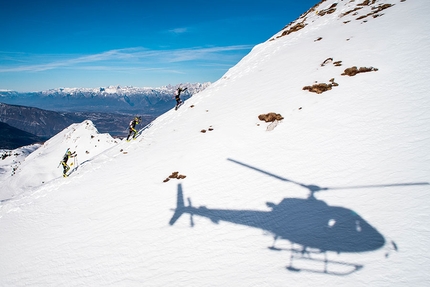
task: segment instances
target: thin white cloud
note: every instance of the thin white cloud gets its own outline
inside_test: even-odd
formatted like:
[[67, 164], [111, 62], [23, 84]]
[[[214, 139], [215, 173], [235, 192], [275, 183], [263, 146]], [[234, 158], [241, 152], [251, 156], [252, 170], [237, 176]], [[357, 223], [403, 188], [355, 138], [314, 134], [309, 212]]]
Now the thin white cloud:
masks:
[[187, 28], [176, 28], [174, 29], [168, 30], [169, 33], [178, 34], [183, 34], [189, 31], [188, 30]]
[[254, 46], [248, 45], [237, 45], [233, 46], [219, 47], [199, 48], [183, 49], [171, 51], [168, 56], [168, 62], [181, 62], [197, 60], [210, 60], [217, 59], [218, 63], [221, 59], [220, 56], [236, 51], [250, 50]]
[[[212, 62], [217, 63], [229, 60], [232, 53], [239, 51], [249, 50], [254, 46], [248, 45], [232, 45], [234, 46], [214, 47], [196, 47], [184, 49], [168, 50], [151, 50], [140, 47], [120, 49], [112, 50], [96, 54], [75, 57], [54, 55], [40, 55], [26, 56], [25, 62], [29, 63], [33, 62], [37, 62], [36, 64], [4, 66], [0, 64], [0, 73], [15, 72], [37, 72], [63, 68], [85, 69], [91, 66], [103, 67], [112, 69], [128, 67], [133, 70], [138, 66], [145, 66], [149, 69], [159, 68], [169, 63], [174, 63], [192, 61]], [[44, 63], [39, 63], [41, 59], [52, 58], [52, 62], [48, 60]], [[20, 62], [19, 56], [17, 53], [15, 62]], [[64, 59], [57, 60], [60, 57], [64, 57]], [[13, 56], [8, 55], [9, 60]]]

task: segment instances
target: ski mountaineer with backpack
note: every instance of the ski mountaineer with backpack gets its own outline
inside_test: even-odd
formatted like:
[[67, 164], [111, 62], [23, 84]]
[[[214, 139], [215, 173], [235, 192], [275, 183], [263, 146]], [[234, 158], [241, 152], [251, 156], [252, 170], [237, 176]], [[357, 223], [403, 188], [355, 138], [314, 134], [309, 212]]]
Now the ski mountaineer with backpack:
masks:
[[130, 122], [129, 127], [129, 133], [126, 140], [129, 141], [129, 138], [132, 133], [133, 133], [133, 137], [132, 137], [134, 140], [137, 134], [137, 130], [135, 128], [136, 125], [140, 123], [141, 119], [141, 117], [137, 117], [137, 116]]
[[184, 88], [178, 87], [175, 92], [176, 105], [175, 110], [177, 110], [182, 103], [183, 103], [180, 98], [181, 91], [182, 92], [188, 89], [187, 88], [187, 87]]
[[[67, 173], [70, 169], [70, 166], [66, 164], [70, 157], [71, 158], [76, 157], [77, 155], [75, 151], [72, 153], [68, 148], [67, 151], [64, 156], [61, 162], [61, 163], [63, 167], [63, 177], [67, 177]], [[71, 166], [73, 164], [72, 162]]]

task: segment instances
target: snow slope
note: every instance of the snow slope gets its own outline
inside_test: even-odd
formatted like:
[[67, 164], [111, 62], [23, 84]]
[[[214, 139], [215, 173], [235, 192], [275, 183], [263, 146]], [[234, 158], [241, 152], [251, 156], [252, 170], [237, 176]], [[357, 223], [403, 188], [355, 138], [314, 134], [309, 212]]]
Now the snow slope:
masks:
[[[27, 190], [35, 188], [57, 178], [62, 174], [62, 167], [60, 163], [67, 148], [75, 152], [79, 155], [77, 164], [83, 164], [93, 157], [113, 146], [119, 141], [114, 139], [108, 134], [99, 134], [96, 128], [91, 121], [87, 120], [79, 124], [73, 124], [47, 141], [36, 150], [26, 157], [22, 162], [18, 162], [14, 169], [14, 174], [10, 173], [5, 176], [0, 194], [0, 199], [6, 199], [17, 195]], [[75, 162], [72, 158], [69, 163]]]
[[21, 162], [25, 160], [27, 156], [37, 149], [42, 145], [40, 144], [35, 144], [31, 145], [22, 147], [12, 150], [0, 149], [1, 160], [0, 163], [0, 179], [2, 182], [11, 176], [14, 175], [19, 166], [20, 166]]
[[[0, 286], [428, 286], [430, 279], [426, 268], [430, 263], [428, 251], [430, 226], [430, 100], [427, 93], [429, 85], [425, 78], [429, 67], [430, 27], [426, 12], [430, 6], [426, 0], [384, 1], [324, 1], [264, 43], [257, 46], [217, 82], [188, 100], [178, 111], [172, 110], [159, 117], [134, 141], [105, 144], [98, 155], [87, 158], [69, 178], [64, 179], [56, 167], [58, 158], [71, 143], [63, 136], [54, 137], [45, 156], [53, 161], [37, 165], [38, 175], [30, 184], [24, 180], [33, 173], [24, 168], [14, 175], [13, 190], [14, 196], [0, 204]], [[85, 122], [75, 126], [76, 148], [80, 156], [94, 144], [86, 135]], [[284, 119], [271, 131], [266, 131], [268, 124], [259, 120], [257, 116], [270, 112], [280, 113]], [[328, 83], [331, 78], [338, 86], [319, 94], [302, 89], [316, 83]], [[345, 69], [353, 66], [378, 68], [372, 71], [351, 76], [341, 76]], [[298, 23], [307, 24], [301, 30], [279, 37]], [[378, 10], [382, 4], [395, 4], [366, 18], [356, 19]], [[186, 178], [165, 181], [175, 171]], [[321, 65], [328, 58], [342, 62], [340, 67], [330, 63]], [[35, 161], [41, 147], [27, 158], [28, 163]]]

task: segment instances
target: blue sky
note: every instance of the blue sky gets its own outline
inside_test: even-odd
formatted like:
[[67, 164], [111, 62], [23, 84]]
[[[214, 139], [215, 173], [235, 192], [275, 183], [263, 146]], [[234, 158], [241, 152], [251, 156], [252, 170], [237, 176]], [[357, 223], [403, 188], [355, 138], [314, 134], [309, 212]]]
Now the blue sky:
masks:
[[264, 42], [319, 1], [315, 0], [221, 0], [214, 1], [198, 0], [169, 1], [153, 0], [0, 0], [0, 89], [19, 91], [37, 91], [62, 87], [84, 87], [91, 88], [112, 85], [143, 87], [155, 87], [186, 82], [214, 82], [248, 53], [255, 45]]

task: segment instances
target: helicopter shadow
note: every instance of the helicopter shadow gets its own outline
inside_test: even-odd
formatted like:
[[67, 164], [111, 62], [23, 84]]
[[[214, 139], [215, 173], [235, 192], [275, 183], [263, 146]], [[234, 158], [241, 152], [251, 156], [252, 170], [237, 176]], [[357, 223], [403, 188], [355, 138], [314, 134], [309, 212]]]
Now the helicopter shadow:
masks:
[[[385, 243], [384, 237], [374, 228], [356, 213], [346, 208], [329, 206], [321, 200], [311, 199], [285, 198], [278, 204], [267, 202], [266, 204], [272, 211], [244, 210], [210, 209], [204, 206], [193, 207], [188, 197], [188, 207], [184, 203], [182, 185], [178, 183], [177, 206], [169, 224], [173, 225], [185, 213], [190, 214], [190, 226], [194, 226], [193, 215], [209, 218], [213, 223], [217, 224], [221, 221], [257, 228], [270, 233], [274, 238], [273, 245], [267, 248], [274, 251], [290, 251], [290, 262], [286, 268], [290, 271], [305, 271], [337, 275], [348, 275], [362, 268], [362, 265], [353, 263], [329, 260], [326, 253], [327, 251], [355, 253], [375, 250], [382, 247]], [[292, 248], [279, 248], [274, 245], [280, 239], [288, 240], [291, 244]], [[308, 260], [311, 264], [303, 263]]]
[[[217, 224], [221, 221], [261, 229], [273, 235], [273, 245], [267, 248], [276, 251], [290, 251], [290, 262], [286, 268], [291, 271], [304, 271], [337, 275], [348, 275], [362, 268], [362, 265], [349, 262], [336, 261], [328, 259], [327, 252], [344, 253], [357, 253], [373, 251], [382, 248], [386, 243], [386, 239], [370, 224], [354, 211], [344, 207], [329, 205], [325, 202], [315, 198], [314, 193], [338, 188], [320, 187], [316, 185], [308, 185], [290, 180], [232, 159], [227, 160], [284, 181], [296, 184], [308, 189], [310, 193], [308, 198], [285, 198], [278, 203], [266, 202], [269, 211], [251, 210], [245, 210], [211, 209], [204, 206], [196, 207], [192, 206], [191, 199], [187, 199], [189, 205], [185, 205], [182, 185], [178, 183], [177, 198], [177, 204], [169, 224], [173, 225], [184, 214], [190, 214], [190, 226], [194, 226], [193, 216], [199, 216], [207, 218]], [[428, 183], [408, 183], [400, 184], [349, 187], [352, 188], [363, 188], [414, 185], [428, 185]], [[291, 244], [291, 248], [282, 248], [276, 247], [277, 240], [286, 240]], [[312, 263], [297, 267], [298, 260], [302, 263], [308, 261]], [[395, 243], [391, 242], [393, 246], [397, 249]], [[323, 258], [315, 256], [321, 254]]]

